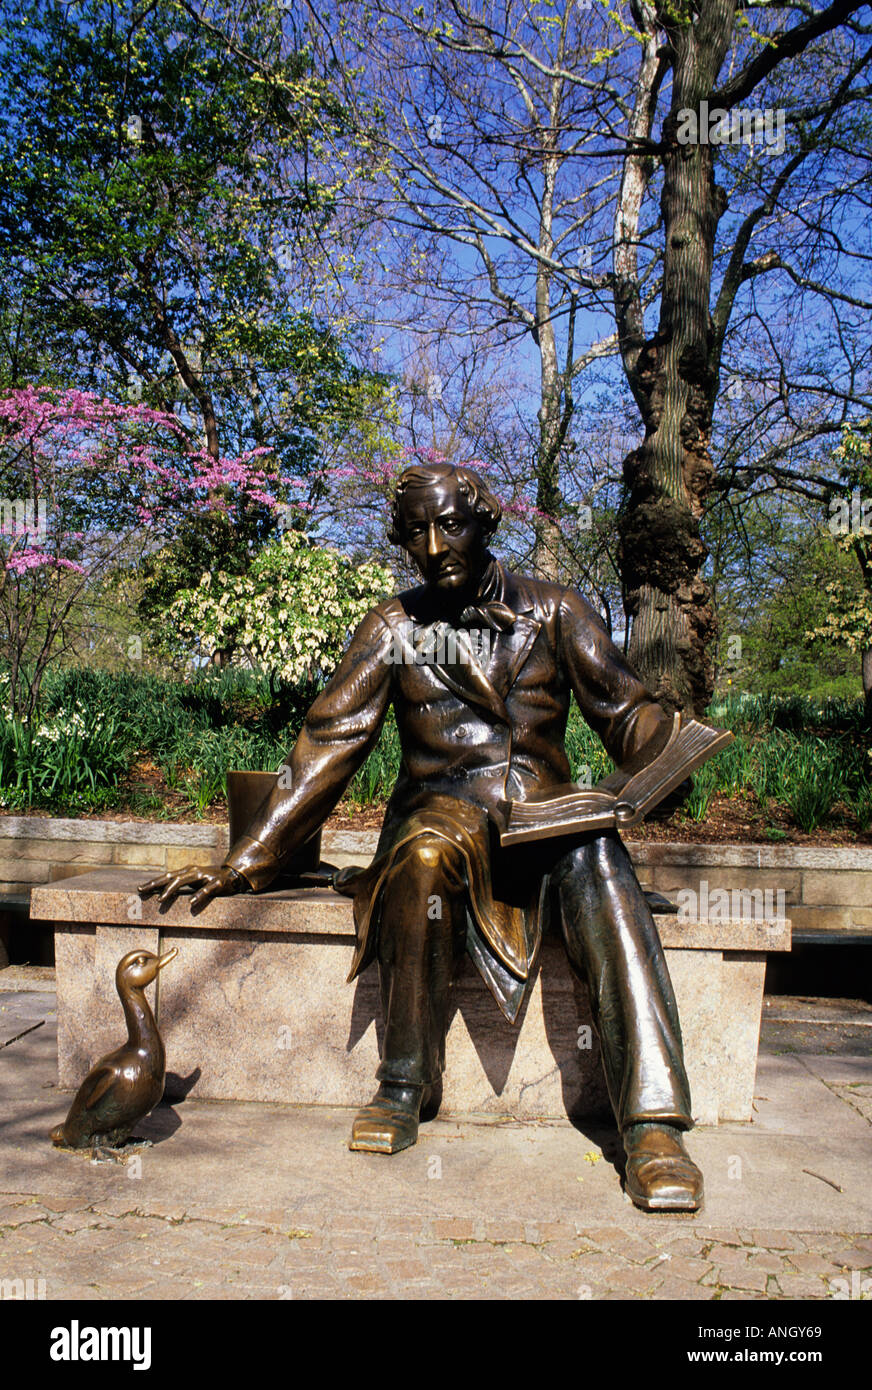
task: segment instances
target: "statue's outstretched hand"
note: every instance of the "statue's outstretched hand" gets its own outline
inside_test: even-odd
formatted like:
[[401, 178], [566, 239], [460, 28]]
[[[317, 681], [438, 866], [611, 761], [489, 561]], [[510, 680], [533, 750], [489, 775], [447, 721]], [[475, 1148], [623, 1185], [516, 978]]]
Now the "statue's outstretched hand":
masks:
[[245, 887], [245, 881], [236, 871], [226, 865], [199, 867], [194, 864], [177, 871], [164, 874], [139, 885], [138, 892], [143, 897], [160, 891], [159, 903], [161, 907], [169, 905], [183, 889], [194, 889], [190, 904], [192, 913], [199, 911], [214, 897], [235, 894]]

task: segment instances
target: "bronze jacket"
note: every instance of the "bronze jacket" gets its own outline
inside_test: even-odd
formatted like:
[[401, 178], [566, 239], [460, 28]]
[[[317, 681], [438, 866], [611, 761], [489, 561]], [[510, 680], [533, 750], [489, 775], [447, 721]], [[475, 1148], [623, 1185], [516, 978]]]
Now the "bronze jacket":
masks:
[[402, 751], [401, 770], [388, 806], [376, 859], [370, 870], [340, 875], [336, 887], [354, 896], [358, 943], [351, 979], [373, 957], [379, 888], [397, 847], [425, 827], [455, 841], [467, 856], [472, 913], [484, 942], [469, 935], [470, 952], [507, 1015], [516, 1014], [522, 992], [512, 986], [527, 979], [538, 949], [542, 898], [539, 882], [523, 903], [513, 891], [500, 892], [487, 809], [500, 799], [515, 798], [570, 780], [564, 737], [571, 695], [618, 765], [638, 751], [668, 718], [611, 641], [601, 620], [583, 597], [565, 587], [510, 573], [492, 559], [482, 585], [482, 598], [506, 604], [516, 617], [509, 630], [464, 634], [440, 620], [433, 591], [422, 586], [376, 606], [359, 625], [333, 677], [311, 707], [282, 778], [225, 860], [256, 891], [266, 888], [288, 858], [323, 823], [376, 742], [388, 707], [393, 703]]

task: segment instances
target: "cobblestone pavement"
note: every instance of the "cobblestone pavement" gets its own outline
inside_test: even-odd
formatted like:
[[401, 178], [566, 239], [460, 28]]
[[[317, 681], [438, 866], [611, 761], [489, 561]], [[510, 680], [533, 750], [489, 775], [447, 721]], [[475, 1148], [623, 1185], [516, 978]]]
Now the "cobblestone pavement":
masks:
[[676, 1225], [646, 1237], [621, 1229], [506, 1220], [432, 1219], [412, 1214], [338, 1220], [318, 1229], [289, 1226], [280, 1212], [188, 1217], [181, 1207], [146, 1213], [133, 1209], [96, 1210], [70, 1198], [17, 1196], [0, 1206], [0, 1267], [4, 1275], [44, 1280], [24, 1291], [51, 1299], [237, 1299], [384, 1298], [425, 1299], [450, 1295], [454, 1298], [667, 1299], [808, 1299], [872, 1297], [872, 1236], [736, 1229], [684, 1232]]
[[86, 1299], [408, 1299], [872, 1300], [872, 1197], [869, 1183], [872, 1063], [868, 1057], [761, 1053], [753, 1122], [698, 1129], [687, 1140], [706, 1177], [706, 1208], [696, 1215], [641, 1213], [621, 1194], [617, 1134], [565, 1121], [519, 1122], [473, 1117], [439, 1120], [425, 1127], [419, 1145], [391, 1159], [347, 1151], [350, 1112], [319, 1107], [189, 1100], [159, 1107], [141, 1127], [153, 1142], [118, 1165], [52, 1149], [47, 1132], [63, 1116], [70, 1097], [57, 1092], [54, 1025], [48, 1006], [34, 1002], [7, 1031], [16, 1040], [0, 1053], [0, 1298]]

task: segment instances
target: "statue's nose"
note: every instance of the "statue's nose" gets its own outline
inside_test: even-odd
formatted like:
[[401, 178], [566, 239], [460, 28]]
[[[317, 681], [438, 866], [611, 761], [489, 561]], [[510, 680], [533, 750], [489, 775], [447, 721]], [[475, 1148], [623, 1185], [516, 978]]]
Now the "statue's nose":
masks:
[[427, 552], [429, 556], [436, 556], [444, 552], [446, 548], [445, 539], [434, 523], [431, 523], [428, 529]]

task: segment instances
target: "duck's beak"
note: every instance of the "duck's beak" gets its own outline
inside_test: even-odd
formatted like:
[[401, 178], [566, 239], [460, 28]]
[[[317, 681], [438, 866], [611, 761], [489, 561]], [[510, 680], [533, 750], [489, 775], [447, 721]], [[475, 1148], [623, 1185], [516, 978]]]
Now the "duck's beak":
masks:
[[178, 948], [172, 948], [169, 952], [159, 957], [157, 962], [156, 969], [158, 971], [162, 969], [165, 965], [171, 961], [178, 955]]

